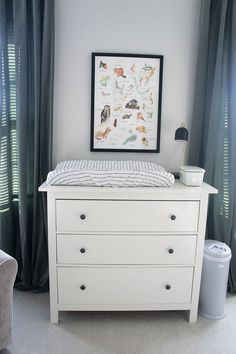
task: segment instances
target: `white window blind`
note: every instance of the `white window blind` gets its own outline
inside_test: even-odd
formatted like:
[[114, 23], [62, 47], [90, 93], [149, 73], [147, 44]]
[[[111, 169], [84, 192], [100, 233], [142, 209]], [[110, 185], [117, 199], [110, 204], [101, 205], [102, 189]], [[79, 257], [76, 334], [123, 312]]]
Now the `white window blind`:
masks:
[[16, 73], [15, 52], [15, 48], [13, 40], [13, 27], [10, 22], [7, 27], [7, 54], [2, 48], [1, 57], [1, 90], [0, 125], [0, 138], [1, 136], [0, 145], [0, 212], [4, 212], [8, 210], [10, 201], [18, 201], [18, 191], [19, 187], [18, 178], [18, 169], [17, 146], [16, 119]]

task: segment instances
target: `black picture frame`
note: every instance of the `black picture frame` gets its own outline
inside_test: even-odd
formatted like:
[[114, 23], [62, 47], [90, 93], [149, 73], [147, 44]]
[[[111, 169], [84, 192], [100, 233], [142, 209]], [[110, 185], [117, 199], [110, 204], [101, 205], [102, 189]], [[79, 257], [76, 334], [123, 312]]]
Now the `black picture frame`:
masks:
[[91, 126], [90, 151], [97, 152], [123, 152], [160, 153], [162, 91], [163, 71], [163, 63], [164, 59], [163, 55], [129, 54], [92, 52], [91, 98]]

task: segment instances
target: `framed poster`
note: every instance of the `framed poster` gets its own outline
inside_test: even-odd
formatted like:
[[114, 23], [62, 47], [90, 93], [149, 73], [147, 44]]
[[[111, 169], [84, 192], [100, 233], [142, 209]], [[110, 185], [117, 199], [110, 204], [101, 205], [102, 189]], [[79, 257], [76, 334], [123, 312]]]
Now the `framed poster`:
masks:
[[160, 152], [160, 147], [161, 106], [162, 92], [163, 55], [116, 54], [106, 53], [92, 53], [92, 84], [91, 107], [91, 134], [90, 151], [135, 152]]

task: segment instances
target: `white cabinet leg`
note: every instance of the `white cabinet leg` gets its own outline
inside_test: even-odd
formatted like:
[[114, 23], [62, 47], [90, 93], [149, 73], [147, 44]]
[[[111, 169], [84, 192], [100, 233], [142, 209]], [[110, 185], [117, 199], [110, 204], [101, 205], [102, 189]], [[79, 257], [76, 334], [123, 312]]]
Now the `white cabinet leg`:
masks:
[[51, 323], [56, 324], [58, 324], [59, 318], [59, 312], [57, 310], [51, 309], [50, 312], [50, 317]]
[[197, 321], [198, 312], [198, 308], [196, 307], [194, 308], [192, 308], [189, 312], [189, 322], [192, 323], [196, 323]]

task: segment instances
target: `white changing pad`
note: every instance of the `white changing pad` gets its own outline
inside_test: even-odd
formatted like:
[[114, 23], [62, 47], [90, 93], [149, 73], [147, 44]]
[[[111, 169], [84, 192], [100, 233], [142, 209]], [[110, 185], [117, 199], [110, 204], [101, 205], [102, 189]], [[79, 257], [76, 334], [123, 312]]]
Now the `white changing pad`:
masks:
[[138, 187], [145, 186], [154, 187], [152, 186], [166, 187], [171, 186], [174, 182], [174, 176], [166, 171], [163, 167], [151, 162], [133, 161], [105, 161], [83, 160], [74, 160], [70, 161], [64, 161], [58, 164], [54, 170], [48, 173], [46, 184], [55, 185], [73, 185], [88, 186], [111, 187]]

